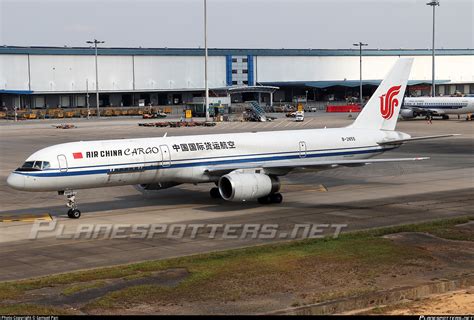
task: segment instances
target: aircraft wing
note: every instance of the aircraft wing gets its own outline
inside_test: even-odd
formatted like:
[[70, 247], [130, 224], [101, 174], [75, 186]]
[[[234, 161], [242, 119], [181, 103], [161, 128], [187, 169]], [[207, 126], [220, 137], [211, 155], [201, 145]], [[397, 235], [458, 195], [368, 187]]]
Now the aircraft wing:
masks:
[[389, 140], [378, 142], [379, 145], [395, 145], [413, 141], [424, 140], [442, 138], [455, 136], [459, 136], [461, 134], [447, 134], [445, 135], [434, 135], [430, 136], [414, 137], [409, 138], [405, 139], [401, 139]]
[[428, 157], [418, 157], [414, 158], [402, 158], [380, 159], [345, 160], [321, 161], [317, 159], [305, 159], [305, 158], [293, 160], [276, 161], [264, 162], [266, 161], [248, 163], [226, 164], [209, 166], [206, 170], [206, 172], [212, 175], [220, 175], [234, 170], [245, 169], [282, 169], [288, 171], [295, 169], [322, 169], [333, 168], [339, 166], [357, 166], [375, 163], [392, 162], [415, 161], [426, 160], [431, 159]]

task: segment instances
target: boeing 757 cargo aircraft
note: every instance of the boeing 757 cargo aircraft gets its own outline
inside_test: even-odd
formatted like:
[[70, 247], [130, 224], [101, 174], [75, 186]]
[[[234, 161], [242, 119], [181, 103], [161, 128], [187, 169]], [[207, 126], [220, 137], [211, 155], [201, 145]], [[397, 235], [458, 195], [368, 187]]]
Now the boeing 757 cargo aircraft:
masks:
[[47, 147], [32, 154], [23, 165], [10, 174], [7, 181], [8, 185], [18, 190], [35, 191], [56, 191], [67, 196], [68, 217], [79, 218], [81, 214], [75, 200], [75, 190], [123, 185], [134, 185], [143, 190], [163, 189], [184, 183], [216, 183], [210, 192], [212, 197], [232, 201], [243, 201], [258, 200], [261, 204], [282, 203], [279, 177], [300, 169], [317, 171], [329, 169], [339, 166], [357, 166], [373, 163], [423, 160], [428, 158], [369, 159], [375, 156], [396, 148], [407, 141], [444, 137], [449, 135], [413, 138], [405, 133], [394, 131], [413, 59], [399, 59], [352, 125], [343, 128], [221, 134], [117, 140], [71, 142]]

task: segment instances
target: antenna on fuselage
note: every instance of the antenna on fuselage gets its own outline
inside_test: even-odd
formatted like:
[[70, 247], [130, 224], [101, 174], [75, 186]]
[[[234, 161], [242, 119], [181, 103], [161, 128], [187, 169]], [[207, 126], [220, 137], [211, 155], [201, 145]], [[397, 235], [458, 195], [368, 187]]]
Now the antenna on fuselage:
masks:
[[167, 137], [167, 132], [165, 132], [165, 135], [164, 133], [163, 138], [166, 137]]

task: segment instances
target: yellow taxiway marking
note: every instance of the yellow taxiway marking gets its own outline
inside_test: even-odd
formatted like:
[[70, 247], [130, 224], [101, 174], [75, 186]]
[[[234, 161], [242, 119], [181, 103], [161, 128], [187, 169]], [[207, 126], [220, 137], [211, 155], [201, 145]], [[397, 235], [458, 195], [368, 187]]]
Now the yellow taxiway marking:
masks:
[[292, 184], [288, 184], [282, 186], [283, 191], [292, 192], [314, 192], [312, 191], [321, 192], [328, 192], [328, 190], [325, 186], [321, 184], [317, 186], [309, 185]]
[[47, 221], [52, 221], [53, 219], [50, 214], [43, 214], [41, 215], [0, 215], [0, 222], [35, 222], [36, 220]]

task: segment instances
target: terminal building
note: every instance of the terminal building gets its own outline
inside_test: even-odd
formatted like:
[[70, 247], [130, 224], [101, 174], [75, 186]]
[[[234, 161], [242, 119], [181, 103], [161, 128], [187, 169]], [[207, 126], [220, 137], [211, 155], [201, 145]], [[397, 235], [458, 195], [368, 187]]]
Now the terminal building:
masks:
[[[265, 105], [298, 101], [330, 102], [358, 98], [359, 86], [359, 49], [209, 49], [208, 72], [208, 81], [211, 97], [236, 102], [258, 100]], [[181, 105], [203, 100], [204, 86], [204, 49], [146, 48], [98, 48], [99, 106], [136, 106]], [[88, 101], [91, 107], [96, 106], [94, 95], [96, 86], [94, 49], [77, 47], [20, 47], [2, 46], [0, 50], [0, 103], [3, 108], [30, 108], [85, 107]], [[431, 79], [431, 49], [399, 49], [393, 50], [365, 49], [363, 53], [363, 97], [370, 96], [398, 57], [415, 57], [414, 63], [410, 77], [408, 94], [414, 96], [429, 95]], [[436, 95], [474, 94], [474, 49], [438, 49], [436, 53]]]

